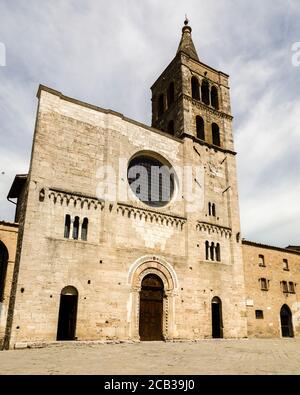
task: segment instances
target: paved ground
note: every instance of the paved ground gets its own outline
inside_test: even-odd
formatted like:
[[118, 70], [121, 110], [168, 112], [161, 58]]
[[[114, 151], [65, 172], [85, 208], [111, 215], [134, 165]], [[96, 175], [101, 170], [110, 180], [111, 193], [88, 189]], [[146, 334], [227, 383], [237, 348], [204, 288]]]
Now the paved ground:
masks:
[[146, 342], [131, 344], [70, 344], [66, 344], [37, 349], [13, 350], [0, 352], [0, 374], [102, 374], [179, 374], [300, 374], [300, 339], [278, 339], [274, 340], [244, 339], [242, 340], [205, 340], [195, 343], [186, 342], [180, 343]]

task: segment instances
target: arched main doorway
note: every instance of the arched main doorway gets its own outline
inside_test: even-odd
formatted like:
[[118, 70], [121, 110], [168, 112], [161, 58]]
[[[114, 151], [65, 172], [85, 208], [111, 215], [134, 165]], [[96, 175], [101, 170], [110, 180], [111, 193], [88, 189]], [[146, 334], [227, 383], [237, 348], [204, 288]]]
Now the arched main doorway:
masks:
[[63, 288], [61, 292], [60, 298], [60, 302], [58, 323], [57, 336], [57, 340], [75, 340], [76, 322], [77, 314], [78, 296], [78, 292], [76, 288], [72, 286], [68, 286]]
[[148, 341], [163, 340], [163, 306], [164, 286], [162, 281], [159, 276], [152, 274], [148, 274], [143, 278], [141, 286], [140, 297], [139, 331], [140, 340], [144, 341]]
[[284, 305], [283, 305], [280, 311], [281, 328], [282, 336], [283, 337], [292, 337], [294, 336], [293, 329], [292, 318], [292, 314], [290, 309], [286, 304]]
[[222, 309], [222, 303], [220, 298], [215, 296], [212, 300], [211, 304], [212, 314], [212, 337], [215, 338], [223, 338], [223, 330]]
[[5, 282], [7, 269], [8, 259], [8, 251], [6, 247], [3, 242], [0, 241], [0, 302], [3, 302], [4, 296]]

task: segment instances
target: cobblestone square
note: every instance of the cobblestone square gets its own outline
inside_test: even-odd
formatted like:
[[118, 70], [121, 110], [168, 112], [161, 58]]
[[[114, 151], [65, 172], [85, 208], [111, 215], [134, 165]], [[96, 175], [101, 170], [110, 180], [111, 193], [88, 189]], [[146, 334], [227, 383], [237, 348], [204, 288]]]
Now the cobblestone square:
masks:
[[117, 374], [121, 375], [142, 374], [182, 375], [193, 374], [201, 375], [222, 374], [266, 375], [275, 374], [300, 374], [300, 339], [244, 339], [242, 340], [205, 340], [197, 342], [152, 342], [108, 344], [71, 342], [67, 343], [57, 343], [44, 348], [17, 350], [12, 350], [0, 352], [0, 371], [2, 375], [11, 374], [20, 374], [24, 375], [39, 374], [53, 375], [66, 374], [89, 374], [102, 375]]

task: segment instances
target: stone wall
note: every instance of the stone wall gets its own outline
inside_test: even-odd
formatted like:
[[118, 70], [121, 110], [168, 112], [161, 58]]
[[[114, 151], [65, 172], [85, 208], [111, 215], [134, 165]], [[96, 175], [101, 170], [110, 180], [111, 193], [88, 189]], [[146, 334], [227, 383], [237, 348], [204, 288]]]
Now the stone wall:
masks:
[[[138, 290], [131, 282], [129, 274], [136, 262], [143, 260], [144, 273], [159, 272], [165, 280], [164, 325], [164, 338], [175, 339], [211, 338], [211, 301], [214, 296], [221, 297], [225, 337], [246, 337], [243, 267], [240, 242], [236, 238], [236, 233], [240, 231], [234, 155], [224, 158], [224, 153], [199, 145], [198, 150], [201, 156], [201, 164], [205, 164], [211, 155], [216, 162], [224, 161], [221, 169], [204, 171], [202, 188], [206, 190], [205, 201], [194, 212], [186, 199], [175, 199], [163, 208], [149, 208], [134, 196], [127, 184], [126, 171], [128, 160], [139, 151], [162, 156], [174, 167], [199, 164], [199, 158], [190, 139], [183, 141], [130, 120], [119, 114], [93, 107], [65, 97], [57, 92], [42, 87], [39, 96], [40, 100], [29, 179], [27, 204], [20, 258], [20, 267], [12, 329], [11, 345], [19, 341], [48, 341], [56, 339], [59, 306], [61, 290], [68, 285], [75, 286], [79, 293], [76, 336], [79, 340], [100, 339], [130, 339], [138, 337], [135, 320], [138, 315]], [[98, 201], [96, 197], [102, 175], [97, 170], [105, 165], [111, 167], [119, 177], [118, 190], [127, 189], [128, 199], [118, 196], [116, 200], [107, 198]], [[68, 213], [74, 221], [75, 216], [89, 219], [88, 241], [64, 239], [65, 217]], [[205, 240], [219, 241], [222, 245], [222, 262], [212, 262], [205, 259]], [[215, 219], [215, 224], [208, 225], [207, 200], [211, 197], [221, 199], [219, 203], [220, 217]], [[227, 186], [229, 179], [231, 188], [221, 196], [220, 191]], [[193, 188], [197, 188], [197, 182], [193, 181]], [[108, 185], [113, 186], [111, 177]]]

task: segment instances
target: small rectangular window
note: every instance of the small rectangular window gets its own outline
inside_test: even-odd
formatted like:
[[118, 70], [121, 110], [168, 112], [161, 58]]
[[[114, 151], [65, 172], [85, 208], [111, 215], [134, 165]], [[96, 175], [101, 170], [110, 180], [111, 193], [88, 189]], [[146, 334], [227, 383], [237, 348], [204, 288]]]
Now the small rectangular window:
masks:
[[263, 278], [260, 279], [261, 285], [261, 290], [267, 291], [268, 289], [268, 283], [267, 279]]
[[287, 259], [283, 259], [283, 270], [289, 271], [288, 259], [287, 261]]
[[286, 281], [282, 281], [282, 288], [284, 293], [288, 293], [288, 286]]
[[265, 267], [265, 264], [264, 255], [259, 255], [258, 260], [260, 268], [261, 267]]
[[255, 313], [256, 319], [263, 319], [264, 318], [263, 311], [261, 310], [255, 310]]
[[295, 293], [295, 284], [293, 282], [289, 282], [289, 292], [291, 293]]

